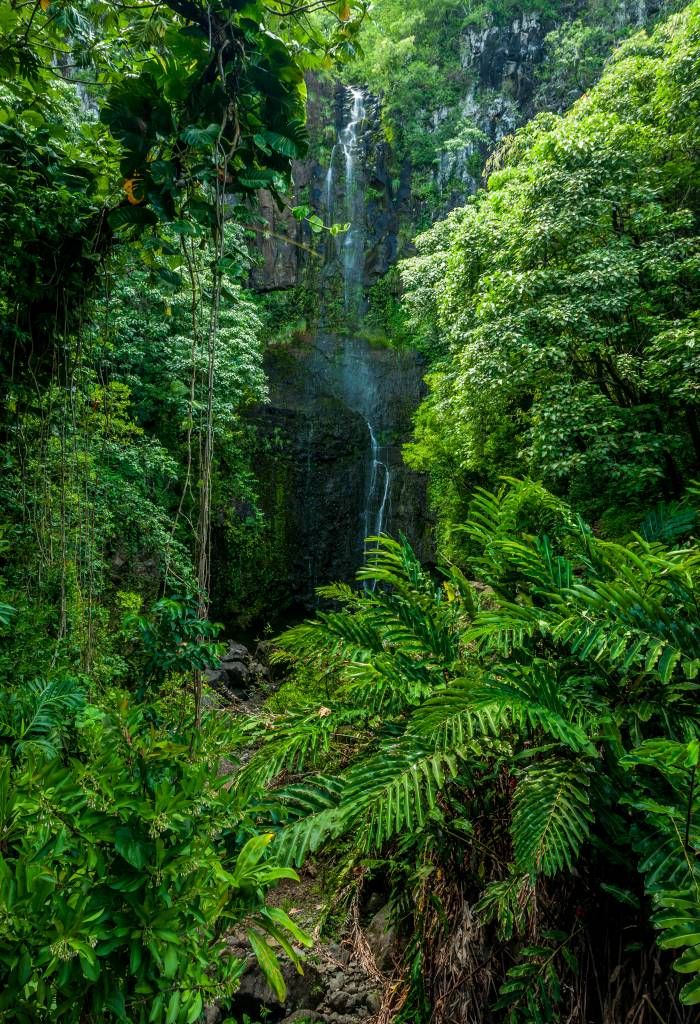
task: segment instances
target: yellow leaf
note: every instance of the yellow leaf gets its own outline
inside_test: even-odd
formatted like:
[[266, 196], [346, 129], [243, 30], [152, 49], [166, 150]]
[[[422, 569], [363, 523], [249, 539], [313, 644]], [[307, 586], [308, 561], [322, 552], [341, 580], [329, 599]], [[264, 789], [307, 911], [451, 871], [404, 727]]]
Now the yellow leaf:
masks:
[[137, 205], [143, 201], [143, 195], [138, 196], [134, 193], [139, 184], [138, 178], [134, 177], [126, 179], [125, 180], [122, 187], [126, 194], [128, 202], [132, 205]]

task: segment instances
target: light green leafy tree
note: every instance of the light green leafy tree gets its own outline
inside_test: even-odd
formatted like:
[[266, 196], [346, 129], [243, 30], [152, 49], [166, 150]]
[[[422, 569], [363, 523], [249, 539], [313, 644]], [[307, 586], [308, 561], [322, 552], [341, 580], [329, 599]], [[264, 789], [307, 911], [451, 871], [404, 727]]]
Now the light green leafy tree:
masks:
[[409, 303], [424, 334], [426, 320], [450, 348], [431, 374], [431, 394], [418, 416], [416, 438], [408, 453], [413, 464], [430, 469], [448, 516], [459, 518], [461, 497], [475, 484], [505, 472], [530, 472], [595, 516], [627, 502], [644, 509], [645, 503], [677, 494], [700, 461], [697, 290], [698, 247], [697, 126], [693, 113], [697, 89], [699, 8], [693, 4], [648, 35], [640, 33], [619, 49], [599, 83], [564, 116], [541, 115], [503, 146], [486, 190], [417, 242], [419, 254], [402, 267]]

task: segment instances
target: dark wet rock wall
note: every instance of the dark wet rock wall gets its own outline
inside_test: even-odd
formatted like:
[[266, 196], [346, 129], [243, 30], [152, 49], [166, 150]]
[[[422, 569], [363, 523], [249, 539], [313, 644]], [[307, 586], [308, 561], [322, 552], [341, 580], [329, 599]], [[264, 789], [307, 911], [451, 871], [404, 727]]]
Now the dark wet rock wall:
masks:
[[253, 418], [259, 439], [258, 473], [263, 511], [277, 531], [276, 540], [284, 553], [290, 601], [312, 606], [315, 587], [336, 580], [351, 580], [362, 561], [372, 469], [368, 422], [372, 424], [390, 471], [390, 484], [386, 508], [385, 531], [395, 536], [405, 533], [425, 560], [430, 560], [431, 550], [424, 477], [409, 469], [403, 462], [400, 448], [410, 435], [412, 416], [423, 394], [423, 364], [415, 354], [371, 345], [361, 338], [319, 333], [303, 343], [269, 350], [266, 359], [271, 401], [257, 410]]

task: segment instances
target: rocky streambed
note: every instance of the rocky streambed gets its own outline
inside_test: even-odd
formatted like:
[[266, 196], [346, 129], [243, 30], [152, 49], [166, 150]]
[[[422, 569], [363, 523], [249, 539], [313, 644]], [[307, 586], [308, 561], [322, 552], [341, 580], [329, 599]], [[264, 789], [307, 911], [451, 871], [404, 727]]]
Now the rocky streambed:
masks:
[[[386, 907], [381, 907], [361, 929], [356, 922], [350, 924], [338, 941], [318, 942], [312, 950], [304, 953], [303, 973], [299, 973], [291, 962], [281, 958], [281, 966], [287, 990], [286, 998], [282, 1003], [267, 984], [243, 938], [231, 937], [230, 944], [232, 954], [247, 961], [248, 965], [235, 998], [228, 1006], [210, 1006], [207, 1011], [207, 1024], [218, 1024], [231, 1019], [242, 1022], [247, 1016], [251, 1023], [284, 1024], [370, 1024], [379, 1020], [392, 976], [395, 947], [395, 936]], [[308, 879], [302, 878], [299, 888], [303, 897]], [[295, 912], [306, 915], [307, 908]]]
[[[230, 935], [228, 942], [231, 954], [247, 964], [239, 989], [229, 1005], [212, 1005], [206, 1008], [206, 1024], [221, 1024], [232, 1021], [238, 1024], [303, 1024], [378, 1024], [398, 955], [397, 938], [384, 897], [375, 891], [362, 908], [357, 902], [348, 907], [345, 919], [337, 926], [335, 939], [317, 939], [311, 950], [297, 949], [303, 960], [303, 974], [279, 949], [280, 963], [287, 991], [286, 1000], [280, 1001], [264, 979], [244, 933]], [[264, 641], [249, 647], [237, 641], [230, 641], [226, 652], [217, 666], [206, 671], [208, 681], [224, 703], [242, 714], [255, 714], [279, 684], [279, 667], [269, 663], [270, 644]], [[299, 882], [284, 882], [270, 893], [273, 904], [283, 906], [309, 934], [318, 936], [320, 917], [324, 909], [324, 886], [315, 866], [311, 863], [305, 866]], [[233, 770], [233, 765], [225, 764], [225, 770]]]

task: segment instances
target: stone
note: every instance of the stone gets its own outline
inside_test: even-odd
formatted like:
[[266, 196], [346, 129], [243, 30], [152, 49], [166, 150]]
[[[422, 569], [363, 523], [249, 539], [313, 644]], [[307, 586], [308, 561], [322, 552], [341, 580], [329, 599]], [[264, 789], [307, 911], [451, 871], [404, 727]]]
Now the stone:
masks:
[[222, 662], [222, 668], [227, 678], [227, 682], [229, 686], [235, 689], [246, 689], [250, 683], [251, 677], [251, 673], [249, 665], [241, 661], [231, 661]]
[[228, 681], [226, 672], [223, 669], [219, 668], [217, 669], [209, 669], [205, 670], [204, 675], [206, 680], [209, 685], [215, 688], [219, 685], [222, 684], [226, 685]]
[[374, 1014], [378, 1012], [381, 1006], [382, 1001], [380, 993], [374, 990], [367, 993], [365, 997], [365, 1003], [370, 1013]]
[[313, 1010], [304, 1009], [300, 1009], [295, 1011], [291, 1014], [284, 1018], [281, 1024], [314, 1024], [324, 1021], [324, 1017]]
[[391, 920], [391, 912], [388, 903], [378, 911], [365, 929], [365, 936], [375, 959], [378, 969], [384, 972], [390, 969], [393, 963], [393, 955], [396, 945], [396, 929]]
[[251, 656], [249, 649], [244, 644], [236, 642], [230, 641], [227, 651], [222, 657], [222, 663], [235, 662], [245, 662], [249, 660]]

